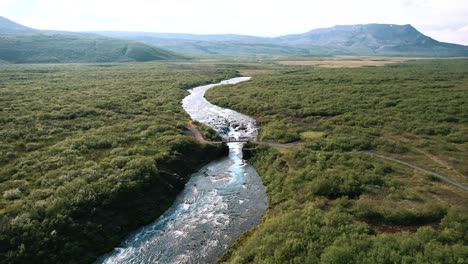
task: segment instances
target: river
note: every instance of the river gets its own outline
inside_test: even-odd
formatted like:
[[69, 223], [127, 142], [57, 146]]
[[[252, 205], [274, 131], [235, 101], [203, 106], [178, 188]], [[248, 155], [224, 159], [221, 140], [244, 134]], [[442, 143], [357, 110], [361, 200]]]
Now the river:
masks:
[[[133, 233], [118, 247], [108, 254], [100, 258], [96, 263], [212, 263], [222, 256], [240, 235], [259, 223], [268, 206], [266, 190], [256, 170], [242, 159], [242, 148], [244, 143], [228, 143], [230, 152], [228, 156], [212, 162], [193, 174], [183, 190], [178, 196], [172, 207], [168, 210], [153, 223], [143, 227]], [[255, 141], [257, 137], [257, 128], [253, 119], [229, 109], [225, 109], [209, 103], [204, 97], [205, 92], [212, 87], [225, 84], [233, 85], [250, 79], [250, 77], [239, 77], [213, 84], [197, 87], [189, 90], [190, 94], [182, 102], [184, 108], [191, 118], [212, 127], [224, 138], [228, 139], [247, 140]]]

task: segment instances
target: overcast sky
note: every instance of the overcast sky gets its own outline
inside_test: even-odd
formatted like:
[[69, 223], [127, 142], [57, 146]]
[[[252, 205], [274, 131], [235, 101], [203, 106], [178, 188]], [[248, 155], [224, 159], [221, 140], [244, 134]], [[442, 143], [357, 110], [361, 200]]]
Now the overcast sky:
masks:
[[438, 40], [468, 45], [468, 0], [307, 0], [289, 0], [285, 1], [267, 0], [169, 0], [165, 1], [157, 0], [72, 0], [0, 0], [0, 15], [27, 26], [40, 29], [49, 29], [75, 31], [108, 30], [164, 32], [205, 34], [210, 33], [227, 33], [264, 36], [276, 36], [294, 33], [303, 33], [315, 28], [329, 27], [339, 24], [386, 23], [399, 24], [411, 24], [425, 34]]

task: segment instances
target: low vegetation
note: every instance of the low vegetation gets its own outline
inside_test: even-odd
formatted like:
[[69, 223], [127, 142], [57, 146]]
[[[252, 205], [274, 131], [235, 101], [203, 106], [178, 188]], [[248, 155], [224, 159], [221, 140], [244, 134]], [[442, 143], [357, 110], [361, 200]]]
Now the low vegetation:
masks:
[[[236, 71], [201, 65], [197, 67], [163, 64], [148, 63], [144, 64], [47, 65], [1, 66], [0, 73], [0, 203], [0, 263], [90, 263], [99, 255], [115, 247], [132, 230], [155, 219], [170, 206], [176, 195], [183, 187], [189, 175], [202, 165], [225, 153], [226, 149], [219, 145], [200, 145], [193, 137], [185, 135], [185, 126], [189, 118], [181, 106], [181, 99], [188, 94], [187, 88], [236, 76]], [[214, 133], [205, 128], [207, 134]]]
[[298, 67], [273, 68], [272, 73], [264, 72], [257, 75], [251, 81], [232, 87], [218, 87], [207, 92], [207, 97], [213, 103], [234, 109], [256, 117], [261, 127], [260, 139], [287, 142], [299, 140], [302, 133], [323, 132], [322, 140], [314, 141], [314, 149], [351, 151], [375, 149], [396, 155], [403, 154], [413, 155], [418, 153], [430, 160], [438, 157], [446, 166], [454, 169], [440, 171], [451, 175], [459, 180], [468, 182], [457, 174], [468, 175], [468, 169], [468, 145], [466, 144], [468, 131], [467, 122], [467, 74], [468, 60], [420, 60], [398, 64], [393, 64], [383, 67], [347, 69], [318, 69]]
[[466, 183], [468, 152], [468, 111], [467, 60], [435, 60], [431, 61], [414, 61], [380, 67], [347, 69], [319, 69], [291, 66], [258, 73], [251, 81], [230, 87], [216, 87], [208, 92], [207, 97], [211, 102], [254, 116], [260, 122], [260, 139], [282, 142], [301, 140], [300, 144], [288, 149], [277, 149], [264, 146], [250, 146], [248, 155], [267, 187], [270, 207], [261, 224], [243, 236], [219, 262], [238, 263], [463, 263], [468, 262], [468, 206], [468, 192], [425, 174], [392, 162], [367, 155], [361, 151], [372, 151], [414, 163]]
[[[239, 71], [245, 75], [254, 75], [253, 80], [238, 85], [212, 88], [206, 95], [211, 102], [251, 115], [259, 120], [261, 141], [300, 142], [288, 148], [272, 148], [265, 145], [249, 145], [247, 154], [267, 186], [270, 207], [261, 224], [242, 237], [219, 262], [244, 263], [462, 263], [468, 262], [468, 196], [467, 192], [424, 173], [366, 154], [373, 152], [410, 162], [467, 184], [468, 136], [467, 60], [431, 60], [411, 61], [379, 67], [321, 69], [315, 64], [277, 64], [271, 59], [267, 61], [246, 61], [121, 64], [61, 65], [0, 65], [0, 250], [0, 262], [32, 263], [64, 263], [91, 262], [99, 255], [114, 247], [133, 229], [151, 221], [168, 208], [192, 172], [208, 161], [224, 154], [226, 150], [218, 145], [200, 144], [187, 133], [186, 126], [189, 118], [180, 105], [187, 88], [237, 76]], [[220, 140], [214, 132], [201, 124], [192, 122], [211, 141]]]

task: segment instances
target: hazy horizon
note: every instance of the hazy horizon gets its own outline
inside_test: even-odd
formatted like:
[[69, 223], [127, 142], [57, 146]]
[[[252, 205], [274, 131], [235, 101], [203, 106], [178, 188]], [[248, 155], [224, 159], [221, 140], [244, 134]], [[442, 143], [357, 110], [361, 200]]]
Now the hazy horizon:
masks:
[[313, 29], [344, 25], [377, 23], [382, 24], [410, 24], [425, 34], [439, 41], [468, 45], [468, 6], [461, 0], [447, 0], [442, 2], [435, 0], [411, 0], [381, 1], [361, 0], [350, 2], [331, 0], [325, 2], [292, 0], [288, 1], [236, 1], [235, 5], [225, 2], [210, 0], [203, 0], [194, 2], [185, 0], [159, 1], [136, 0], [132, 1], [99, 1], [84, 0], [79, 2], [52, 0], [18, 0], [8, 3], [0, 3], [1, 16], [26, 26], [39, 29], [73, 31], [129, 31], [201, 34], [236, 34], [267, 37], [273, 37], [290, 34], [304, 33]]

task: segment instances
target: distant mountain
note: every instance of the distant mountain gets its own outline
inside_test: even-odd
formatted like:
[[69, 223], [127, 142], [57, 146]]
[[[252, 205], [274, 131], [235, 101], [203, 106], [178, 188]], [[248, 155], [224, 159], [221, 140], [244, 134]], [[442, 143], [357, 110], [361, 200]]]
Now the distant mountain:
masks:
[[447, 56], [468, 56], [468, 47], [461, 45], [440, 42], [422, 34], [411, 25], [373, 24], [364, 24], [362, 25], [343, 25], [330, 28], [315, 29], [306, 33], [282, 36], [274, 39], [277, 44], [300, 47], [307, 47], [311, 50], [315, 47], [327, 47], [337, 49], [345, 53], [356, 54], [403, 55]]
[[0, 64], [11, 63], [71, 63], [78, 62], [82, 63], [91, 62], [116, 62], [166, 60], [184, 58], [174, 53], [154, 46], [132, 41], [87, 34], [58, 31], [43, 31], [30, 28], [20, 25], [0, 16]]
[[179, 34], [169, 33], [127, 32], [91, 32], [112, 37], [118, 37], [158, 46], [172, 51], [190, 54], [220, 56], [234, 56], [245, 55], [249, 56], [260, 55], [289, 55], [293, 54], [332, 55], [386, 55], [419, 56], [468, 56], [468, 46], [440, 42], [422, 34], [411, 25], [373, 24], [366, 24], [362, 25], [351, 25], [337, 26], [330, 28], [315, 29], [306, 33], [289, 35], [272, 38], [267, 38], [232, 34], [210, 35]]
[[26, 62], [73, 62], [122, 61], [141, 61], [182, 58], [175, 53], [181, 53], [191, 56], [216, 57], [223, 56], [250, 56], [299, 55], [384, 55], [407, 56], [468, 56], [468, 46], [440, 42], [422, 34], [411, 25], [378, 24], [340, 25], [329, 28], [315, 29], [302, 34], [294, 34], [271, 38], [231, 34], [216, 34], [206, 35], [171, 33], [103, 31], [87, 32], [69, 32], [45, 30], [38, 30], [26, 27], [0, 16], [0, 63], [11, 62], [21, 63]]
[[375, 24], [366, 24], [362, 25], [340, 25], [329, 28], [314, 29], [306, 33], [289, 35], [283, 36], [276, 38], [279, 42], [288, 44], [301, 45], [315, 45], [322, 46], [327, 45], [352, 46], [363, 46], [376, 49], [383, 45], [394, 45], [414, 43], [421, 38], [428, 38], [419, 32], [413, 27], [409, 25]]
[[174, 33], [168, 33], [146, 32], [124, 31], [89, 31], [84, 33], [87, 33], [108, 36], [108, 37], [129, 38], [139, 37], [144, 36], [148, 38], [160, 39], [181, 40], [206, 41], [231, 41], [249, 43], [265, 43], [265, 39], [269, 38], [244, 35], [230, 34], [196, 34]]
[[251, 56], [301, 54], [309, 54], [308, 50], [303, 48], [275, 44], [268, 38], [232, 34], [206, 35], [169, 33], [136, 32], [100, 31], [102, 32], [86, 32], [88, 33], [97, 34], [105, 36], [122, 38], [156, 46], [176, 52], [191, 55], [216, 56]]

